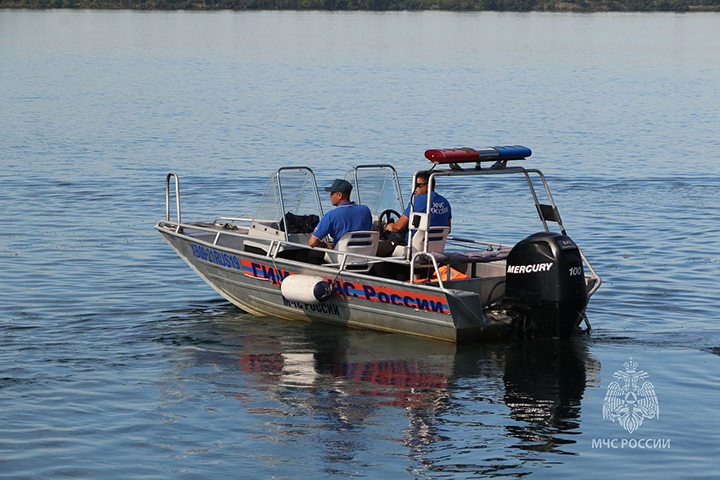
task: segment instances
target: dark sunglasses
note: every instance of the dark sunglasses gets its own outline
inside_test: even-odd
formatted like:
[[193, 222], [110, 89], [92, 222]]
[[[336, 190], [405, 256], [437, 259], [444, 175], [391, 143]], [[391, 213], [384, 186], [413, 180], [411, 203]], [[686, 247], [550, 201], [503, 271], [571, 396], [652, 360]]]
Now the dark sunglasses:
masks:
[[416, 183], [415, 187], [417, 188], [419, 187], [423, 187], [428, 185], [428, 183]]

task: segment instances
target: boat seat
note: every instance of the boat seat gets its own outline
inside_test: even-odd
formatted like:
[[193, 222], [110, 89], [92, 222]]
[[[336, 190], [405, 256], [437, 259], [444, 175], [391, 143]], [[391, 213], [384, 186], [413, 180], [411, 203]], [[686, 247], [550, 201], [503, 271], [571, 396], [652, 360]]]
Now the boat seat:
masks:
[[[379, 231], [355, 231], [344, 234], [335, 244], [334, 249], [337, 252], [346, 252], [371, 256], [376, 256], [379, 240]], [[372, 266], [372, 264], [369, 259], [351, 256], [347, 256], [345, 266], [346, 270], [361, 272], [368, 272]], [[342, 255], [339, 253], [326, 253], [325, 260], [331, 264], [328, 266], [338, 266], [342, 260]]]
[[[428, 253], [439, 252], [444, 252], [446, 241], [451, 227], [445, 226], [434, 226], [429, 228], [427, 233], [428, 237]], [[413, 238], [411, 243], [413, 254], [424, 250], [424, 242], [426, 232], [422, 230], [418, 230], [413, 234]], [[397, 256], [399, 257], [407, 255], [407, 246], [399, 246], [395, 248], [392, 256]]]

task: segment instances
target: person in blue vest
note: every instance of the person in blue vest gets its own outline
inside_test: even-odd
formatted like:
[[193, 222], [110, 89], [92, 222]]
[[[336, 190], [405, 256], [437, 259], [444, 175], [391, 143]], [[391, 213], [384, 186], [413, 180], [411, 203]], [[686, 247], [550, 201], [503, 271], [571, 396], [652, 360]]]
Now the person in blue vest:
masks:
[[346, 232], [361, 231], [368, 231], [372, 229], [372, 217], [370, 209], [366, 206], [357, 204], [350, 201], [350, 195], [353, 187], [349, 181], [336, 179], [330, 187], [325, 188], [325, 191], [329, 191], [332, 205], [337, 207], [324, 215], [311, 235], [307, 244], [312, 247], [331, 248], [333, 247], [322, 240], [329, 234], [336, 243]]
[[[433, 190], [431, 194], [430, 219], [430, 226], [451, 226], [452, 213], [450, 204], [447, 199]], [[421, 213], [425, 213], [427, 208], [427, 196], [429, 189], [429, 180], [430, 174], [426, 172], [421, 172], [416, 177], [416, 183], [413, 196], [410, 201], [414, 204], [414, 212]], [[387, 224], [385, 227], [385, 231], [402, 233], [408, 229], [411, 206], [409, 202], [402, 216], [396, 222]]]

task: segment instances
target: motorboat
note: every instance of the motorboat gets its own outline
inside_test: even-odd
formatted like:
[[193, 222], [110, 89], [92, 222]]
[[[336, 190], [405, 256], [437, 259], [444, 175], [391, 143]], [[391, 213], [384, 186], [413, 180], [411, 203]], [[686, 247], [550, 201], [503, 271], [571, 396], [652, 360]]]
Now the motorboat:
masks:
[[[373, 217], [373, 230], [347, 233], [340, 239], [326, 238], [335, 248], [310, 248], [307, 240], [324, 214], [314, 170], [306, 166], [284, 166], [271, 174], [255, 215], [219, 216], [210, 221], [183, 222], [181, 218], [179, 176], [170, 172], [165, 178], [166, 216], [153, 227], [180, 257], [219, 294], [243, 310], [256, 315], [412, 335], [452, 342], [491, 341], [518, 338], [570, 338], [577, 332], [591, 330], [586, 310], [589, 299], [597, 290], [602, 281], [578, 246], [567, 234], [547, 182], [540, 170], [519, 165], [533, 154], [528, 147], [510, 146], [426, 150], [428, 169], [413, 174], [413, 187], [419, 175], [426, 175], [431, 188], [439, 181], [521, 178], [529, 190], [543, 229], [512, 244], [453, 236], [447, 226], [432, 225], [431, 194], [423, 210], [410, 200], [407, 240], [389, 238], [385, 226], [400, 217], [405, 207], [397, 171], [391, 164], [360, 165], [349, 168], [344, 178], [353, 185], [352, 200], [369, 208]], [[378, 247], [387, 241], [401, 243], [387, 256], [378, 256]], [[173, 187], [175, 216], [171, 215]]]

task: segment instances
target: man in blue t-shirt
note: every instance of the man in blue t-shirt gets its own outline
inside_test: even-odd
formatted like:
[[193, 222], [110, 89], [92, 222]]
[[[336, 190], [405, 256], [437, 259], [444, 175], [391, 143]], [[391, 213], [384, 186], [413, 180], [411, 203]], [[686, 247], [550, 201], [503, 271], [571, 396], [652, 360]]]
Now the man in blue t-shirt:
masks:
[[[430, 217], [430, 226], [451, 226], [451, 217], [452, 219], [451, 207], [447, 199], [433, 191], [431, 194]], [[422, 173], [416, 175], [416, 183], [413, 197], [411, 201], [414, 205], [414, 212], [421, 213], [425, 213], [427, 208], [427, 196], [429, 188], [429, 173]], [[408, 229], [409, 219], [411, 204], [409, 203], [399, 220], [393, 223], [386, 225], [385, 230], [392, 232], [403, 232]]]
[[307, 242], [312, 247], [331, 248], [333, 247], [321, 240], [329, 234], [336, 243], [346, 232], [361, 231], [368, 231], [372, 229], [372, 217], [370, 209], [366, 206], [356, 204], [350, 201], [350, 194], [353, 186], [347, 180], [336, 179], [330, 187], [325, 188], [325, 191], [329, 191], [332, 205], [337, 207], [324, 215]]

